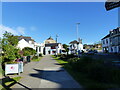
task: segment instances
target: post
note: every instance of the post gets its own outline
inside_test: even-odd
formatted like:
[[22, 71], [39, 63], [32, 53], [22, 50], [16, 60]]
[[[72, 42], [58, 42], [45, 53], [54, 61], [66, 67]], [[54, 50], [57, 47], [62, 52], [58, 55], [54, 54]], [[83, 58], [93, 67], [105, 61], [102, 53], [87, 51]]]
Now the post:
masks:
[[[76, 34], [77, 38], [77, 42], [78, 40], [78, 25], [81, 23], [76, 23], [77, 27], [76, 32], [77, 36]], [[78, 53], [78, 43], [77, 45], [77, 55]], [[78, 57], [79, 57], [79, 56], [78, 55]]]
[[20, 75], [20, 62], [18, 62], [18, 75]]
[[76, 34], [77, 38], [77, 42], [78, 40], [78, 25], [81, 23], [76, 23], [77, 27], [76, 32], [77, 36]]
[[56, 33], [56, 42], [57, 44], [57, 39], [58, 35]]

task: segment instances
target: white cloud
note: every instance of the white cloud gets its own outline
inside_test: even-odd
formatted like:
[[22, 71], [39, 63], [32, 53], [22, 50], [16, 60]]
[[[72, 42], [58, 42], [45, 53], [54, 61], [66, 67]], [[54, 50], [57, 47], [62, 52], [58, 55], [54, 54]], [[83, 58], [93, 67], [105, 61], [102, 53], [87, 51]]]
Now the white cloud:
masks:
[[25, 28], [21, 27], [17, 27], [16, 29], [20, 35], [21, 34], [24, 35], [25, 33]]
[[0, 25], [0, 37], [2, 37], [5, 31], [9, 32], [15, 35], [20, 35], [23, 34], [21, 35], [25, 34], [25, 28], [21, 27], [17, 27], [13, 29], [13, 28], [2, 25]]
[[38, 29], [34, 26], [31, 26], [30, 29], [32, 31], [36, 31]]

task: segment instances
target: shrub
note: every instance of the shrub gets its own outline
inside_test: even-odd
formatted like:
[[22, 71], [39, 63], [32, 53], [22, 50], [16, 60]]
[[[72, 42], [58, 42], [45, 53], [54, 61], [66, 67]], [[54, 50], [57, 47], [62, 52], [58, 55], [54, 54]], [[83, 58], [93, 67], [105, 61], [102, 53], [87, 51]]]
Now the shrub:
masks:
[[73, 70], [77, 72], [81, 72], [85, 74], [90, 78], [94, 80], [99, 82], [112, 83], [120, 83], [120, 72], [119, 68], [115, 68], [115, 67], [104, 64], [104, 61], [102, 60], [95, 59], [88, 57], [81, 57], [80, 59], [78, 58], [72, 58], [68, 60], [69, 64], [72, 68]]
[[23, 53], [24, 56], [28, 56], [33, 55], [37, 52], [32, 48], [26, 47], [22, 49]]
[[38, 59], [38, 56], [33, 56], [32, 60], [33, 59]]

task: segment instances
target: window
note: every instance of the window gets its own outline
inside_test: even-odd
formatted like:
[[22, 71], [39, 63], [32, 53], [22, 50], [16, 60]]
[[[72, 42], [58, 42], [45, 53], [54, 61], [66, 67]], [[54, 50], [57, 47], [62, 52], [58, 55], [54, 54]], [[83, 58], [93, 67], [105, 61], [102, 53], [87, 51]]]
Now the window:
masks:
[[39, 52], [41, 52], [41, 47], [39, 47]]
[[113, 48], [111, 48], [111, 52], [113, 52]]
[[119, 47], [119, 53], [120, 51], [120, 45]]
[[103, 44], [105, 44], [105, 41], [103, 39]]
[[106, 43], [108, 44], [108, 39], [106, 39]]
[[37, 49], [38, 49], [36, 46], [36, 51], [37, 53]]

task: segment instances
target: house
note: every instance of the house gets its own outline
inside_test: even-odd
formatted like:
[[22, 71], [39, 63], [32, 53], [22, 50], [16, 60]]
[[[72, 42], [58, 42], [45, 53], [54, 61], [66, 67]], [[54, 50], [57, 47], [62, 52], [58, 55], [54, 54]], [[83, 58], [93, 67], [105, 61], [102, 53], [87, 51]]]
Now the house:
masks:
[[34, 49], [35, 51], [36, 49], [37, 54], [42, 53], [43, 53], [43, 45], [35, 42], [31, 37], [23, 36], [15, 36], [18, 37], [18, 43], [17, 48], [19, 48], [21, 50], [26, 47], [29, 47]]
[[81, 52], [83, 49], [82, 40], [79, 39], [78, 41], [76, 40], [72, 41], [69, 43], [70, 45], [69, 49], [71, 53], [72, 54], [76, 54], [79, 50]]
[[44, 46], [45, 46], [43, 51], [44, 55], [50, 55], [48, 54], [52, 55], [62, 53], [62, 44], [61, 43], [57, 43], [51, 36], [46, 40], [44, 42]]
[[89, 49], [94, 48], [94, 45], [92, 44], [86, 45], [88, 44], [84, 44], [83, 47], [85, 49]]
[[102, 46], [103, 52], [116, 53], [120, 53], [120, 27], [117, 28], [112, 30], [111, 30], [108, 35], [103, 38], [102, 39]]
[[102, 51], [105, 52], [110, 52], [110, 34], [106, 35], [103, 39], [102, 37]]

